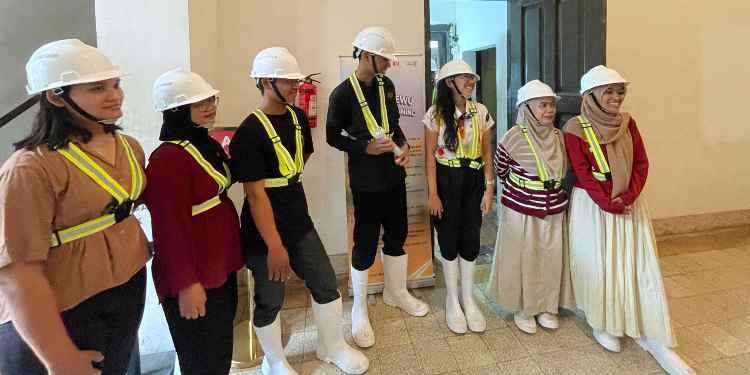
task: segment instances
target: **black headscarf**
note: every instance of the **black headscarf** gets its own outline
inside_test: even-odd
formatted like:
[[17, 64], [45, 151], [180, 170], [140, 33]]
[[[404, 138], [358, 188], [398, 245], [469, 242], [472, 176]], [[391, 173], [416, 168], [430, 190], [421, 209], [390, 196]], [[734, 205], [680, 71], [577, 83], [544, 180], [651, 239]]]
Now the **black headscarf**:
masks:
[[159, 140], [164, 141], [188, 141], [196, 147], [203, 157], [220, 173], [225, 174], [223, 163], [228, 162], [225, 152], [219, 143], [209, 136], [208, 129], [204, 128], [193, 122], [191, 118], [190, 105], [184, 105], [176, 108], [163, 111], [163, 122], [160, 133]]

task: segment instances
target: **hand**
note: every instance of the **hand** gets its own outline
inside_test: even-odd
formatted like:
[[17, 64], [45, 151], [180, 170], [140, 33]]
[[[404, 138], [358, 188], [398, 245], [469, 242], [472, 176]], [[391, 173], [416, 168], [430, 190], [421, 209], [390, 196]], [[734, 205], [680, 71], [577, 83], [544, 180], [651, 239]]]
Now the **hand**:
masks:
[[197, 282], [179, 291], [178, 300], [179, 304], [180, 314], [183, 318], [193, 320], [205, 316], [206, 312], [205, 308], [206, 296], [205, 290], [201, 283]]
[[484, 215], [485, 215], [491, 212], [492, 210], [494, 199], [494, 193], [493, 189], [489, 188], [485, 191], [485, 192], [482, 198], [481, 205], [481, 210]]
[[407, 167], [410, 161], [409, 151], [409, 147], [408, 144], [404, 144], [401, 148], [401, 155], [397, 157], [395, 157], [395, 164], [401, 167]]
[[441, 201], [439, 197], [436, 193], [431, 193], [433, 194], [429, 194], [428, 200], [428, 204], [430, 215], [438, 217], [439, 219], [442, 218], [443, 208]]
[[83, 351], [77, 350], [71, 354], [66, 356], [59, 361], [48, 366], [48, 371], [50, 375], [97, 375], [102, 374], [100, 370], [93, 367], [94, 363], [102, 362], [104, 359], [103, 355], [97, 351]]
[[276, 247], [270, 247], [268, 251], [267, 262], [269, 280], [284, 282], [288, 280], [291, 274], [291, 270], [287, 250], [282, 246], [280, 245]]
[[623, 205], [623, 214], [628, 214], [631, 212], [632, 204], [631, 206], [625, 205], [623, 200], [619, 196], [612, 199], [612, 201], [613, 204]]
[[366, 153], [370, 155], [380, 155], [388, 152], [392, 152], [395, 145], [392, 140], [386, 137], [382, 137], [384, 138], [377, 139], [369, 143], [366, 149]]

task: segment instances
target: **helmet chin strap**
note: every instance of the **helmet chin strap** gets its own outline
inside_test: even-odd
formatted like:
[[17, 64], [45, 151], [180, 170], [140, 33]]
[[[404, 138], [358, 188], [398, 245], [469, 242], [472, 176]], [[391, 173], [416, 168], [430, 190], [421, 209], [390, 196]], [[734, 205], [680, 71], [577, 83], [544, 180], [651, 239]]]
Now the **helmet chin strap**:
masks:
[[450, 81], [452, 84], [457, 93], [466, 100], [469, 101], [471, 100], [471, 96], [469, 95], [464, 95], [462, 91], [458, 88], [455, 82], [455, 79], [451, 79], [451, 81]]
[[285, 105], [289, 105], [288, 101], [282, 95], [277, 87], [275, 79], [271, 79], [270, 82], [275, 94], [276, 95], [278, 100]]
[[59, 96], [63, 101], [66, 104], [71, 108], [78, 114], [86, 119], [99, 124], [104, 125], [114, 125], [118, 122], [120, 118], [108, 119], [100, 119], [92, 115], [84, 110], [73, 101], [71, 97], [67, 88], [58, 88], [53, 91], [55, 95]]

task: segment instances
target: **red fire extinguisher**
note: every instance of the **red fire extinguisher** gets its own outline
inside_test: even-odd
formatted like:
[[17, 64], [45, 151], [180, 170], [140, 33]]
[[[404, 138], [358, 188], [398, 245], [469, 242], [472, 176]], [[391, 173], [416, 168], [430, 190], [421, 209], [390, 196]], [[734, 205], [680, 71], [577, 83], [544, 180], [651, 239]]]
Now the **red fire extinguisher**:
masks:
[[320, 82], [311, 77], [321, 74], [319, 72], [306, 77], [298, 89], [298, 94], [296, 100], [296, 106], [304, 111], [308, 118], [310, 128], [315, 128], [317, 125], [317, 86], [314, 84]]

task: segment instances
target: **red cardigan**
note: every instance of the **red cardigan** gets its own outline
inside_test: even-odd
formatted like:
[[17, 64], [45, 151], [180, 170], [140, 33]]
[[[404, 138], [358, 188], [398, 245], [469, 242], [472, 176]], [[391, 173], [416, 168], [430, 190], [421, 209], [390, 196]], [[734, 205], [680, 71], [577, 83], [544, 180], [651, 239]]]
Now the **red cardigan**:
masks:
[[151, 214], [155, 253], [153, 259], [152, 272], [157, 293], [160, 299], [177, 296], [179, 291], [199, 281], [206, 290], [222, 286], [230, 273], [235, 272], [244, 265], [239, 234], [239, 221], [234, 205], [225, 195], [221, 204], [196, 216], [191, 216], [191, 207], [207, 200], [216, 195], [218, 187], [216, 183], [183, 148], [177, 145], [165, 143], [151, 154], [146, 172], [149, 183], [143, 196]]
[[[635, 120], [631, 118], [628, 127], [633, 140], [633, 161], [632, 172], [628, 190], [620, 195], [623, 203], [613, 203], [611, 198], [612, 186], [612, 181], [600, 182], [594, 178], [591, 171], [598, 170], [594, 156], [590, 149], [586, 140], [569, 133], [565, 133], [565, 141], [569, 159], [576, 176], [575, 186], [586, 190], [593, 201], [603, 210], [611, 213], [620, 214], [624, 212], [625, 207], [633, 204], [640, 194], [647, 180], [649, 163], [643, 141], [637, 128]], [[606, 147], [602, 145], [601, 150], [607, 158]]]

